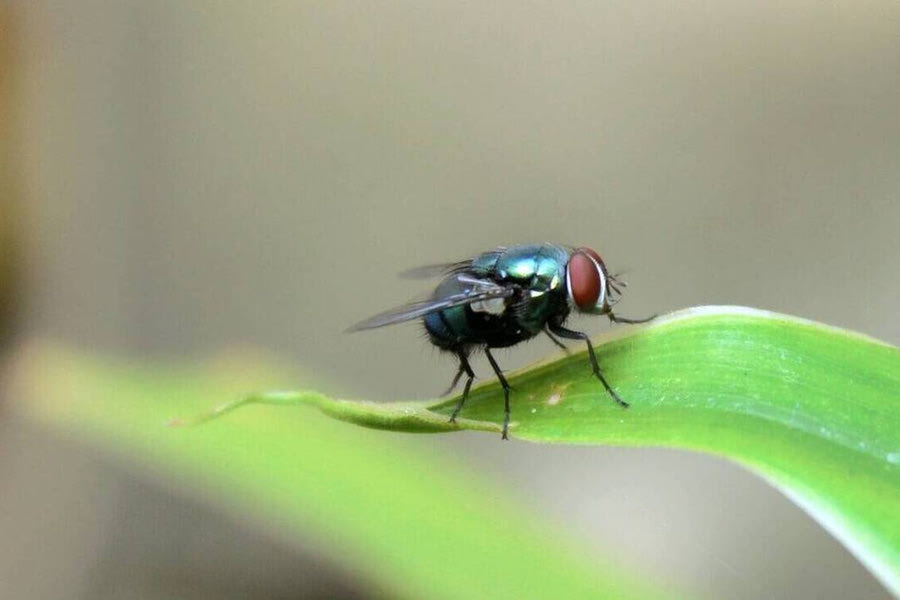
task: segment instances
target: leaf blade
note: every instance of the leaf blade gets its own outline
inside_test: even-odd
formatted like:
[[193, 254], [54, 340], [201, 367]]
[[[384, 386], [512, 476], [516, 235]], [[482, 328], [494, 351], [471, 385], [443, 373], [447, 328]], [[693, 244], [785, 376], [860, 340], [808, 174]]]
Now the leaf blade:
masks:
[[[590, 392], [591, 379], [570, 370], [583, 356], [572, 357], [511, 378], [519, 388], [526, 387], [537, 400], [562, 395], [556, 404], [517, 400], [511, 435], [530, 441], [676, 447], [710, 453], [736, 461], [767, 478], [831, 532], [894, 593], [900, 595], [900, 350], [873, 338], [800, 319], [741, 307], [703, 307], [673, 315], [658, 323], [638, 327], [604, 344], [600, 351], [607, 377], [632, 407], [617, 414], [611, 403], [602, 406], [602, 391]], [[481, 394], [499, 395], [495, 387], [478, 388], [468, 419], [499, 420], [499, 401], [481, 403]], [[583, 400], [591, 398], [601, 405], [589, 410]], [[451, 401], [434, 405], [432, 409], [445, 412]], [[577, 382], [558, 392], [567, 377]], [[572, 407], [560, 410], [568, 394]]]
[[[274, 407], [253, 407], [197, 427], [177, 428], [164, 426], [170, 415], [200, 409], [250, 386], [283, 382], [286, 377], [243, 356], [200, 372], [193, 369], [161, 369], [91, 358], [38, 343], [22, 353], [8, 372], [12, 383], [7, 395], [16, 414], [110, 454], [143, 475], [219, 509], [245, 524], [253, 524], [292, 545], [302, 542], [366, 581], [387, 597], [452, 599], [490, 596], [496, 598], [644, 598], [671, 597], [640, 578], [630, 576], [612, 559], [600, 556], [562, 534], [496, 486], [435, 453], [424, 456], [420, 438], [401, 438], [355, 429], [312, 411], [287, 411]], [[267, 394], [266, 402], [330, 406], [334, 402], [316, 393]]]

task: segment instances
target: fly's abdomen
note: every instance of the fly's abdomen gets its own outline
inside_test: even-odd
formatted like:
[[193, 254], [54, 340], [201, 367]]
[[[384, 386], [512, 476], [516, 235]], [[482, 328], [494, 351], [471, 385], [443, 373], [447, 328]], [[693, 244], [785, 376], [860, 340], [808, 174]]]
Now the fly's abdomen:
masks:
[[465, 314], [465, 307], [456, 307], [446, 310], [434, 312], [426, 315], [423, 319], [426, 330], [432, 343], [440, 348], [449, 349], [454, 349], [464, 345], [474, 343], [469, 332]]
[[425, 315], [423, 320], [431, 342], [441, 348], [454, 350], [462, 347], [476, 345], [486, 345], [490, 347], [506, 347], [531, 337], [537, 332], [524, 329], [510, 310], [500, 314], [492, 314], [474, 310], [467, 305]]

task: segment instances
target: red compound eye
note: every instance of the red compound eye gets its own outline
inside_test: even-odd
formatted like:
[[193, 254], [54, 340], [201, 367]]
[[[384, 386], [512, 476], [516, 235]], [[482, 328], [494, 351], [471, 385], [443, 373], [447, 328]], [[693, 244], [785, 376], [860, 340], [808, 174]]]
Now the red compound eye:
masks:
[[582, 247], [577, 249], [578, 252], [582, 252], [587, 254], [591, 256], [601, 268], [605, 272], [606, 270], [605, 263], [597, 252], [590, 248], [586, 247]]
[[567, 267], [569, 290], [573, 301], [580, 310], [589, 310], [595, 307], [601, 293], [601, 280], [598, 265], [603, 264], [596, 255], [597, 264], [593, 260], [596, 253], [591, 250], [582, 248], [572, 254]]

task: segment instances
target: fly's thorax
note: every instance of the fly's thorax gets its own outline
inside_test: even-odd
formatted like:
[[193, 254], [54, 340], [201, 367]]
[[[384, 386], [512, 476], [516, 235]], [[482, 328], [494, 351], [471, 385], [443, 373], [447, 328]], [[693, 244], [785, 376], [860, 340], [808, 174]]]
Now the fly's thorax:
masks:
[[495, 253], [486, 253], [474, 261], [472, 265], [483, 269], [484, 274], [499, 282], [516, 284], [527, 290], [542, 292], [564, 285], [565, 269], [568, 260], [569, 252], [566, 248], [552, 244], [528, 244], [509, 247]]
[[540, 332], [547, 320], [560, 311], [568, 312], [565, 275], [569, 252], [566, 248], [552, 244], [531, 244], [511, 247], [499, 256], [495, 264], [494, 277], [506, 285], [516, 285], [522, 290], [518, 299], [509, 309], [524, 339]]

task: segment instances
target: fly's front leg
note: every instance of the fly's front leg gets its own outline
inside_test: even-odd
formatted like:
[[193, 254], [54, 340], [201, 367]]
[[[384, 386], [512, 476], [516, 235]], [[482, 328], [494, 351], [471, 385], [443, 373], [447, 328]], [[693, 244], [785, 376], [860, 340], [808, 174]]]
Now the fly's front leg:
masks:
[[565, 328], [560, 325], [550, 324], [548, 326], [551, 332], [563, 338], [569, 339], [582, 340], [586, 343], [593, 372], [613, 399], [622, 406], [627, 408], [629, 404], [620, 398], [616, 392], [611, 387], [603, 375], [596, 357], [594, 349], [588, 335], [582, 332], [573, 331]]
[[489, 362], [502, 386], [504, 394], [504, 406], [505, 412], [502, 427], [502, 440], [508, 440], [508, 427], [510, 419], [510, 412], [509, 397], [510, 387], [507, 381], [491, 353], [489, 348], [485, 347], [485, 353]]
[[639, 319], [632, 319], [628, 318], [620, 317], [616, 315], [611, 311], [607, 313], [607, 315], [610, 321], [614, 323], [635, 324], [640, 324], [648, 322], [656, 318], [658, 316], [655, 314], [647, 318]]
[[474, 373], [469, 363], [465, 352], [460, 349], [457, 353], [459, 361], [459, 369], [454, 379], [451, 389], [455, 386], [462, 373], [465, 372], [467, 377], [462, 396], [460, 398], [450, 417], [449, 422], [456, 423], [456, 418], [462, 409], [468, 396], [474, 377]]

